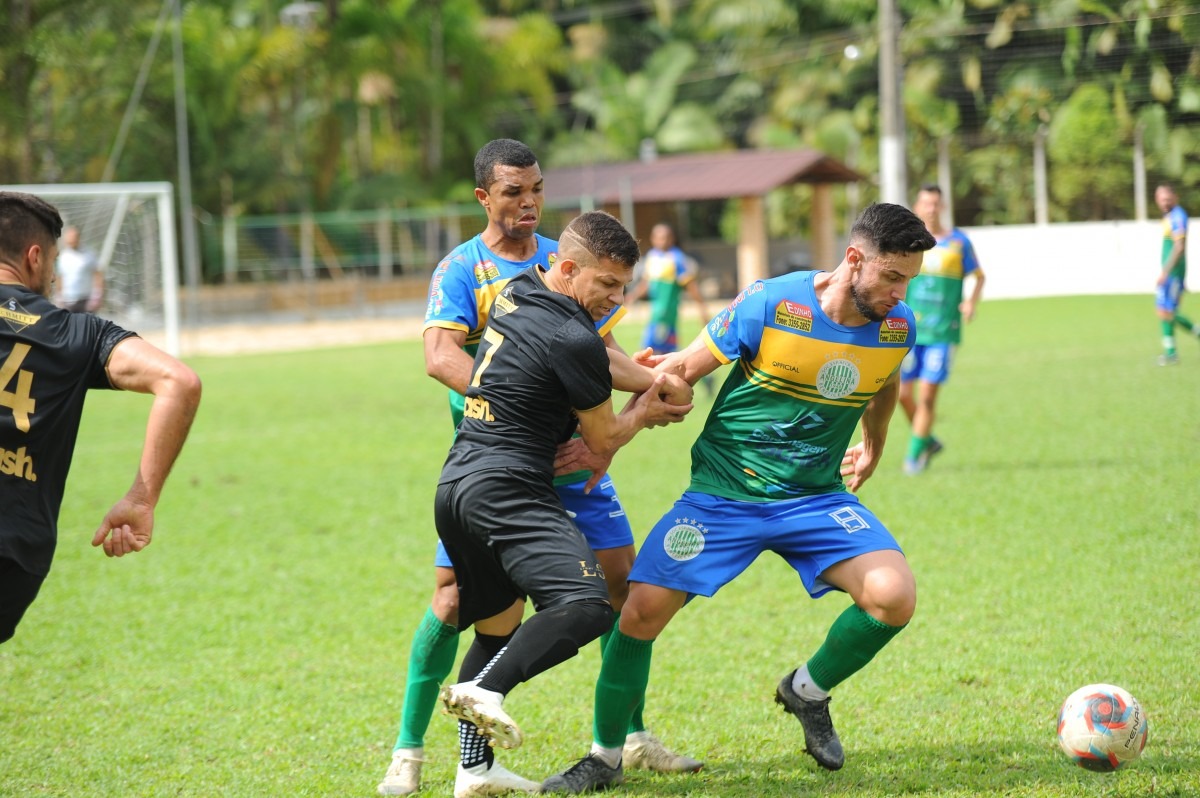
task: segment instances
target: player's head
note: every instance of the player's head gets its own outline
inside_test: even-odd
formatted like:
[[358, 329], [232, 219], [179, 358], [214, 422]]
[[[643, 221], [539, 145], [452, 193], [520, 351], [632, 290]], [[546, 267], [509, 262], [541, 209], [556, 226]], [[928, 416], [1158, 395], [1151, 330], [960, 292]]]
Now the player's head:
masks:
[[1156, 187], [1155, 194], [1155, 202], [1161, 212], [1165, 214], [1172, 210], [1178, 203], [1178, 197], [1172, 185], [1168, 183], [1161, 183]]
[[941, 217], [943, 198], [941, 189], [938, 185], [930, 183], [921, 186], [914, 201], [912, 210], [930, 230], [938, 230], [941, 226]]
[[636, 241], [616, 217], [602, 211], [593, 211], [582, 214], [571, 221], [559, 238], [558, 261], [555, 267], [562, 279], [563, 292], [575, 299], [597, 322], [623, 302], [625, 286], [632, 280], [634, 266], [640, 258], [640, 251]]
[[844, 261], [851, 274], [849, 290], [855, 309], [869, 321], [880, 321], [905, 297], [909, 281], [919, 273], [924, 252], [936, 246], [936, 241], [920, 218], [903, 206], [887, 203], [874, 203], [863, 211], [852, 227]]
[[78, 228], [69, 225], [63, 228], [62, 235], [63, 244], [73, 249], [78, 249], [80, 238], [80, 234]]
[[536, 233], [544, 200], [542, 175], [535, 155], [524, 143], [510, 139], [498, 139], [489, 142], [480, 149], [475, 158], [474, 167], [476, 184], [475, 195], [487, 213], [489, 225], [506, 238], [519, 239], [529, 238]]
[[62, 219], [56, 208], [38, 197], [26, 193], [0, 191], [0, 264], [4, 264], [31, 290], [49, 296], [54, 281], [54, 263], [57, 256], [57, 241], [62, 231]]
[[675, 245], [675, 236], [673, 228], [667, 222], [659, 222], [651, 229], [650, 238], [650, 242], [652, 247], [659, 250], [666, 250]]

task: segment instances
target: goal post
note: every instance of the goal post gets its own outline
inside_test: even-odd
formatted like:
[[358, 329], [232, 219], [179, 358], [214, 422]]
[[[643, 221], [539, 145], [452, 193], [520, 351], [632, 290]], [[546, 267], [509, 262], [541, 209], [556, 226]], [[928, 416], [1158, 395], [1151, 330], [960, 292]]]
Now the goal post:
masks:
[[180, 353], [178, 266], [172, 185], [168, 182], [131, 182], [124, 183], [2, 185], [0, 189], [33, 194], [57, 206], [65, 225], [76, 227], [80, 233], [81, 248], [92, 251], [105, 271], [105, 299], [98, 314], [136, 332], [156, 331], [162, 334], [166, 351], [177, 357]]

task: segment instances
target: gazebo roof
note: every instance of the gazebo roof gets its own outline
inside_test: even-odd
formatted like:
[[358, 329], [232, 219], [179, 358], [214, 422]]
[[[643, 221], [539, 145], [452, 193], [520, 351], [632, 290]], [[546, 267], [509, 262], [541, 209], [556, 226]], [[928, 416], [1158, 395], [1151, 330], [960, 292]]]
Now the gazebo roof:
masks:
[[651, 161], [632, 161], [547, 169], [543, 170], [547, 195], [556, 199], [587, 197], [598, 203], [615, 203], [625, 199], [638, 203], [719, 199], [763, 195], [777, 187], [794, 183], [843, 183], [861, 180], [863, 176], [839, 161], [816, 150], [740, 150], [661, 156]]

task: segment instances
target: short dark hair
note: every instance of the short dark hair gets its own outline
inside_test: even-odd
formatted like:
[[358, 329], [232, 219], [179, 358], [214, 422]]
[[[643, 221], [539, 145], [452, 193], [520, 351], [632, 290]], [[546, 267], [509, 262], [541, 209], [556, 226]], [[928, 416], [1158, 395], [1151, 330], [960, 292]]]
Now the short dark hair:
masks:
[[61, 235], [63, 224], [62, 217], [53, 205], [34, 195], [18, 192], [0, 191], [0, 257], [10, 261], [19, 261], [29, 246], [37, 244], [45, 248], [53, 245]]
[[[591, 211], [578, 216], [570, 222], [564, 230], [562, 237], [568, 239], [566, 249], [570, 250], [574, 239], [596, 258], [606, 258], [631, 269], [641, 257], [640, 249], [635, 239], [617, 218], [604, 211]], [[564, 250], [563, 242], [560, 238], [560, 251]], [[563, 251], [563, 256], [568, 257], [570, 253]]]
[[852, 227], [850, 234], [851, 242], [868, 243], [880, 253], [910, 253], [927, 251], [936, 245], [936, 241], [924, 224], [912, 211], [900, 205], [888, 203], [873, 203], [863, 210]]
[[497, 139], [487, 143], [477, 152], [474, 162], [474, 174], [477, 187], [488, 190], [495, 181], [495, 169], [496, 165], [525, 168], [537, 165], [537, 159], [532, 150], [522, 142], [511, 139]]
[[934, 183], [924, 183], [918, 188], [918, 193], [932, 193], [942, 196], [942, 190], [938, 184]]

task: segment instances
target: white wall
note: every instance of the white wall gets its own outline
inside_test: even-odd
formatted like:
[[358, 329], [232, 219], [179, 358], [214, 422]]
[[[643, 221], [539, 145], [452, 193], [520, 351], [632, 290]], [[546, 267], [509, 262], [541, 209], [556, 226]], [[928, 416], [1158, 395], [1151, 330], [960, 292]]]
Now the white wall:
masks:
[[[973, 243], [986, 277], [984, 299], [1097, 294], [1152, 294], [1160, 268], [1162, 221], [1097, 222], [977, 227], [963, 228]], [[1191, 287], [1200, 282], [1200, 242], [1189, 234], [1187, 252], [1191, 267], [1188, 280]]]

